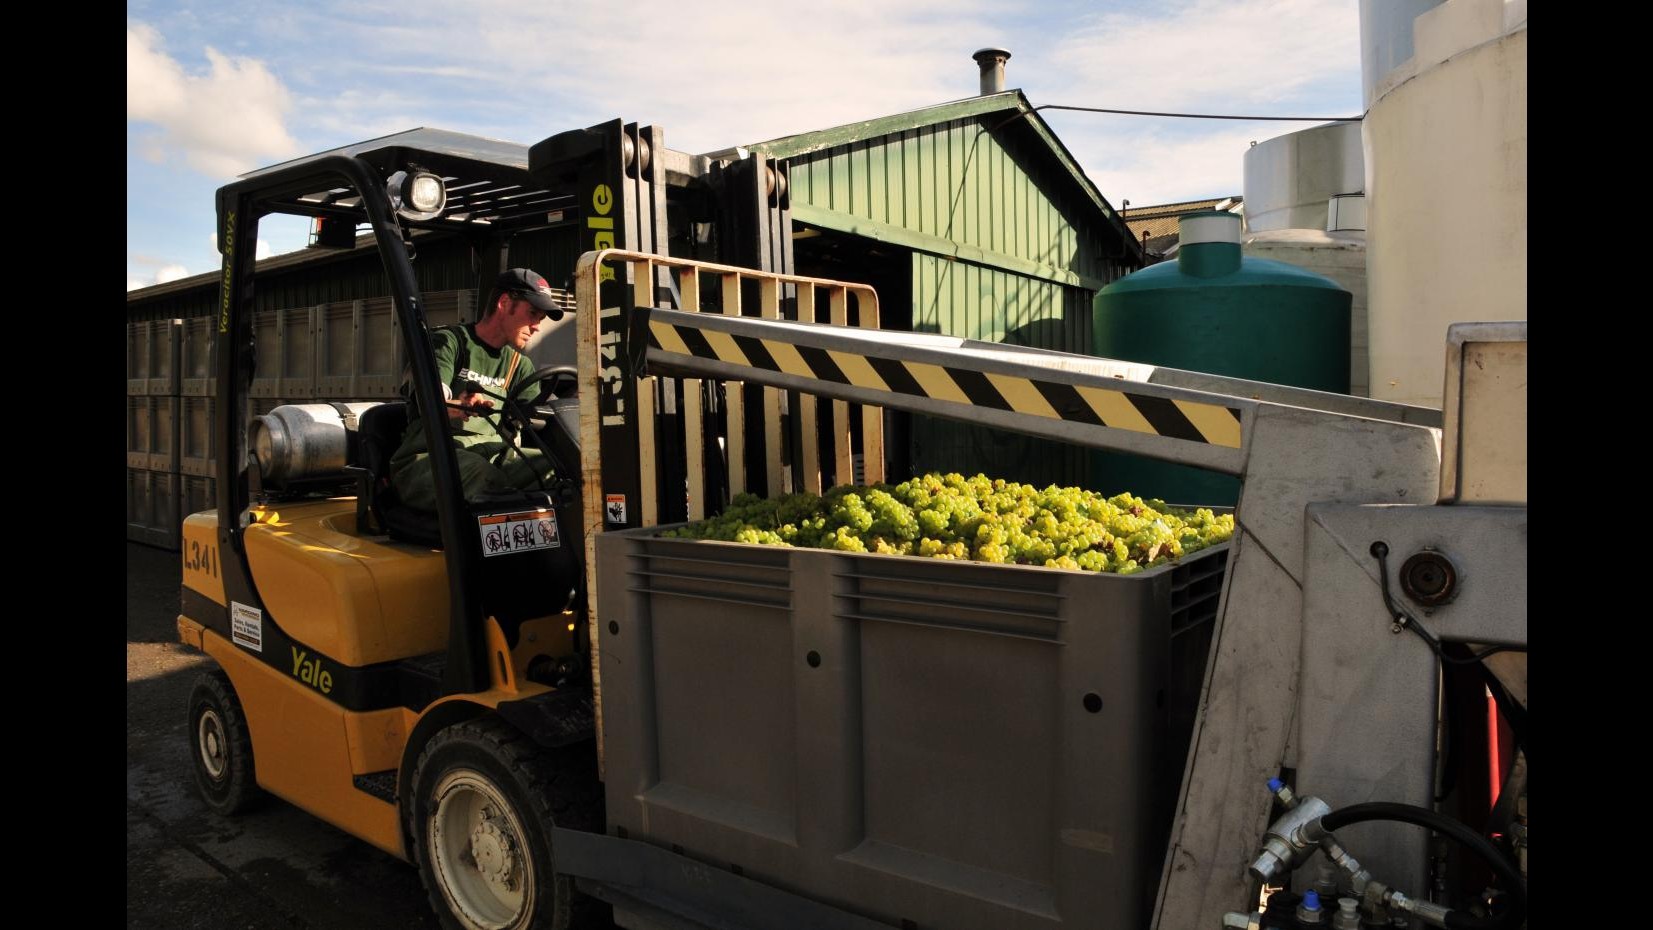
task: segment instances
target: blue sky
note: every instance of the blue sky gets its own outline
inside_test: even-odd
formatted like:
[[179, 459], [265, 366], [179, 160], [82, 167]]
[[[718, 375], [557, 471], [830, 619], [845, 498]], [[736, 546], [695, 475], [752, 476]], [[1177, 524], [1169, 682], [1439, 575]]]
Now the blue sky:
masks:
[[[1164, 2], [968, 0], [812, 2], [776, 0], [756, 6], [677, 0], [631, 0], [627, 3], [386, 0], [311, 2], [128, 0], [127, 289], [216, 270], [212, 192], [239, 173], [304, 154], [424, 125], [530, 144], [553, 133], [618, 117], [664, 127], [670, 148], [698, 153], [881, 116], [975, 95], [979, 88], [973, 50], [995, 46], [1011, 50], [1005, 85], [1022, 89], [1034, 104], [1257, 115], [1354, 116], [1361, 112], [1358, 0], [1168, 0]], [[1199, 121], [1046, 111], [1042, 114], [1111, 203], [1136, 206], [1241, 193], [1244, 151], [1249, 145], [1314, 123]], [[282, 217], [260, 224], [260, 254], [290, 252], [305, 245], [306, 224]]]

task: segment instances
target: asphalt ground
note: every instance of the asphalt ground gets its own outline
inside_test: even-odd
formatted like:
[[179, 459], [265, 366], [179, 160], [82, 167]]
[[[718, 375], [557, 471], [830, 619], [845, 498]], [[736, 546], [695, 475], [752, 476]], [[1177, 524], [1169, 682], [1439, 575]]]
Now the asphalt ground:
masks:
[[293, 930], [438, 927], [415, 868], [273, 797], [255, 809], [230, 819], [213, 814], [200, 800], [193, 782], [185, 706], [197, 674], [214, 663], [176, 641], [181, 571], [179, 553], [127, 543], [126, 884], [126, 927], [174, 930]]

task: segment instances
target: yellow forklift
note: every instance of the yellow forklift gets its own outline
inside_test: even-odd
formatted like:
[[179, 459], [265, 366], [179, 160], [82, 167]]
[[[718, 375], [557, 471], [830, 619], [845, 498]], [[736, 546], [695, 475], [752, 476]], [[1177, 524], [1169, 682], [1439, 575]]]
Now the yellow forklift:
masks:
[[[395, 499], [387, 463], [412, 415], [430, 436], [449, 435], [414, 260], [416, 246], [446, 235], [470, 241], [479, 281], [490, 282], [505, 266], [513, 236], [562, 225], [582, 249], [622, 247], [666, 255], [668, 197], [689, 223], [722, 223], [726, 211], [756, 212], [731, 227], [787, 230], [771, 213], [785, 205], [761, 194], [762, 156], [727, 168], [666, 151], [661, 129], [615, 121], [553, 136], [530, 147], [432, 129], [412, 130], [258, 170], [217, 191], [222, 277], [217, 324], [216, 508], [184, 519], [180, 638], [216, 661], [192, 691], [188, 711], [196, 780], [205, 802], [218, 813], [233, 814], [269, 793], [417, 866], [442, 925], [470, 930], [580, 925], [604, 909], [554, 868], [553, 828], [602, 831], [604, 814], [594, 741], [594, 703], [587, 637], [577, 394], [571, 368], [544, 368], [523, 379], [495, 407], [556, 463], [556, 478], [541, 488], [466, 502], [452, 446], [432, 442], [430, 460], [439, 493], [435, 512], [415, 513]], [[405, 402], [337, 404], [338, 417], [248, 417], [257, 303], [254, 252], [260, 218], [272, 213], [312, 217], [319, 245], [348, 248], [367, 226], [387, 277], [406, 363]], [[790, 258], [748, 236], [728, 235], [719, 257], [759, 265]], [[639, 525], [621, 514], [613, 526]]]

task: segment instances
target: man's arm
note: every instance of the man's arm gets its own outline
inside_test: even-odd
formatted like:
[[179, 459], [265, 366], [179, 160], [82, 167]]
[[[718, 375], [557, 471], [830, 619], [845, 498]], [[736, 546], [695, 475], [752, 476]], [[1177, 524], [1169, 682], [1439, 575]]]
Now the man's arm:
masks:
[[469, 408], [475, 405], [476, 394], [466, 393], [455, 394], [453, 387], [461, 361], [458, 357], [459, 339], [451, 330], [443, 329], [432, 333], [433, 357], [445, 403], [450, 427], [459, 427], [470, 415]]

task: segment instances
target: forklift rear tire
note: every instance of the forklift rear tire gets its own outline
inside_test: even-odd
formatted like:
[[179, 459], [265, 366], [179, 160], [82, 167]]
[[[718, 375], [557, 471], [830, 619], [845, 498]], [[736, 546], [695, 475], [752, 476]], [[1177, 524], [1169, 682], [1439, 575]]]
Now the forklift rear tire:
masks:
[[576, 891], [570, 878], [555, 872], [550, 826], [601, 829], [601, 802], [596, 783], [594, 760], [586, 753], [548, 751], [497, 718], [484, 717], [451, 726], [435, 735], [421, 752], [413, 774], [410, 834], [422, 880], [442, 925], [453, 930], [517, 930], [582, 926], [593, 919], [597, 902]]
[[216, 813], [227, 816], [246, 810], [266, 796], [256, 783], [251, 737], [241, 705], [227, 676], [219, 669], [200, 674], [190, 695], [188, 719], [195, 779], [203, 800]]

